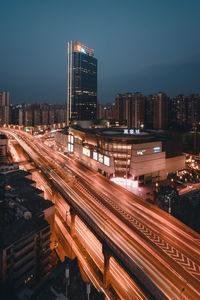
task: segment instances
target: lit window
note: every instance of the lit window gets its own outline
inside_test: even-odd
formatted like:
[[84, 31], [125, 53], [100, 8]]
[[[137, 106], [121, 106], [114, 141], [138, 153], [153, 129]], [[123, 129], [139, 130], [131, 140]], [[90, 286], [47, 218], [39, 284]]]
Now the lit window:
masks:
[[89, 157], [90, 157], [90, 150], [87, 148], [83, 148], [83, 154]]
[[108, 166], [110, 166], [110, 158], [108, 156], [104, 156], [104, 164]]
[[73, 135], [69, 136], [71, 137], [71, 144], [75, 143], [74, 142], [74, 136]]
[[101, 163], [103, 163], [103, 155], [101, 154], [99, 154], [98, 161]]
[[154, 153], [156, 153], [160, 152], [160, 147], [154, 147]]
[[93, 158], [94, 160], [98, 160], [98, 153], [94, 151], [93, 154]]

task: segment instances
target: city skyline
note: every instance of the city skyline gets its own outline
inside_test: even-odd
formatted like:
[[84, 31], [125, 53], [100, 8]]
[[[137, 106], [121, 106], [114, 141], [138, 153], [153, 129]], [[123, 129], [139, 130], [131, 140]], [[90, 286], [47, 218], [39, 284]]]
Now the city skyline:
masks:
[[[0, 50], [1, 63], [0, 82], [0, 90], [9, 91], [11, 96], [11, 103], [56, 102], [66, 102], [67, 65], [66, 67], [67, 45], [68, 40], [79, 40], [95, 49], [96, 55], [99, 61], [98, 98], [99, 103], [113, 102], [117, 93], [134, 92], [139, 91], [144, 94], [152, 94], [162, 91], [172, 96], [182, 93], [187, 94], [199, 92], [199, 81], [198, 77], [200, 44], [197, 38], [199, 25], [199, 3], [194, 0], [189, 3], [185, 1], [170, 1], [164, 3], [129, 1], [123, 3], [112, 1], [106, 7], [104, 1], [93, 6], [91, 1], [67, 5], [63, 0], [58, 4], [51, 1], [28, 3], [21, 1], [11, 6], [4, 1], [2, 5], [1, 27], [5, 29], [2, 35], [2, 46]], [[76, 22], [73, 22], [74, 18], [73, 12], [76, 12]]]

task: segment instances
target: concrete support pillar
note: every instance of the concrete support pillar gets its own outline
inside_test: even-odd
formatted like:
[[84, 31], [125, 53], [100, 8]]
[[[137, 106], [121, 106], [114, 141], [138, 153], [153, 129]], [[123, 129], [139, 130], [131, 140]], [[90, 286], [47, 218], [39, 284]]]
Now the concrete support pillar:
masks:
[[108, 287], [109, 281], [109, 277], [110, 261], [111, 253], [109, 249], [104, 245], [103, 244], [102, 250], [104, 257], [104, 267], [103, 282], [104, 283], [106, 287]]
[[52, 194], [50, 198], [47, 198], [50, 200], [56, 205], [57, 200], [59, 196], [58, 192], [52, 187], [51, 186], [51, 190]]
[[73, 237], [75, 234], [75, 218], [76, 214], [74, 210], [71, 208], [70, 209], [71, 222], [70, 229], [70, 235]]

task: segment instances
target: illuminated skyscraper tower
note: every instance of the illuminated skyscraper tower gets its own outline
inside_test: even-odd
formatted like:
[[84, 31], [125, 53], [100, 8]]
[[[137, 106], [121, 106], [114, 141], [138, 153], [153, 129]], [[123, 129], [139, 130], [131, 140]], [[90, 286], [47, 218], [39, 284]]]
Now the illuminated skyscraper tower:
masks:
[[95, 120], [97, 117], [97, 60], [94, 56], [94, 50], [85, 45], [80, 42], [76, 41], [68, 41], [68, 77], [67, 100], [67, 117], [68, 125], [70, 120]]

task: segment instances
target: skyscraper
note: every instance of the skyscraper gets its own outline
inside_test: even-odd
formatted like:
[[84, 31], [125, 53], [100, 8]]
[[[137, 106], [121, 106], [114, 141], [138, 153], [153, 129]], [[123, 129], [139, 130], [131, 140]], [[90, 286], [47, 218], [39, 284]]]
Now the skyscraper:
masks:
[[67, 100], [67, 124], [71, 120], [95, 120], [97, 117], [97, 60], [94, 56], [94, 50], [85, 45], [78, 41], [68, 41], [68, 77]]

